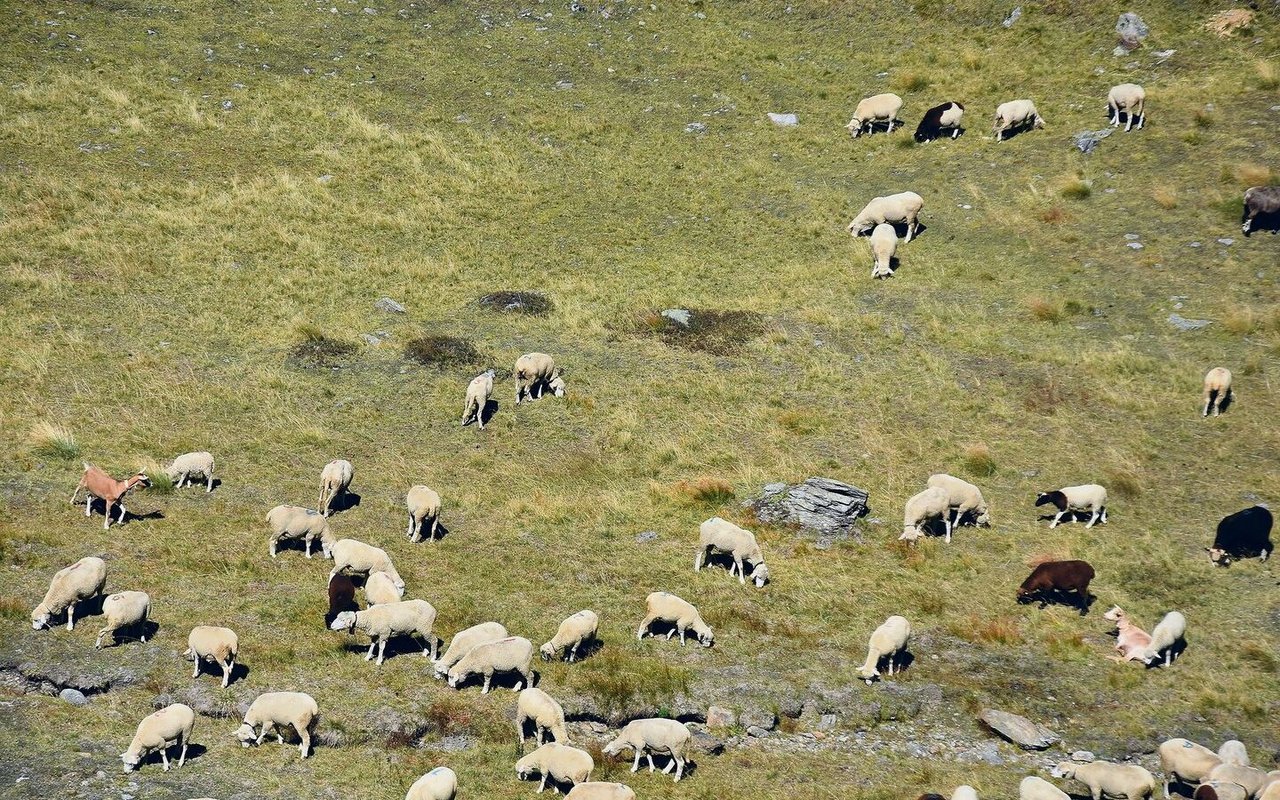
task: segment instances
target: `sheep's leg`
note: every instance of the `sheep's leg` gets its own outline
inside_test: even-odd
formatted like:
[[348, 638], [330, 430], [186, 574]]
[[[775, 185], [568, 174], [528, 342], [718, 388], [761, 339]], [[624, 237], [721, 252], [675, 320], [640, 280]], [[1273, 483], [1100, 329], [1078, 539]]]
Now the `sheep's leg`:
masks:
[[206, 493], [211, 493], [213, 486], [213, 476], [211, 472], [207, 477], [207, 484]]
[[294, 722], [294, 727], [300, 739], [300, 743], [299, 747], [301, 757], [305, 759], [308, 755], [311, 748], [311, 739], [309, 730], [307, 726], [300, 726]]
[[656, 770], [653, 760], [651, 752], [646, 751], [645, 754], [647, 760], [650, 774]]
[[549, 772], [544, 770], [541, 779], [539, 787], [536, 793], [542, 793], [545, 788], [549, 774]]
[[1133, 123], [1134, 113], [1133, 109], [1129, 108], [1127, 115], [1127, 119], [1125, 128], [1125, 132], [1130, 132]]
[[198, 677], [202, 660], [200, 654], [195, 654], [194, 662], [194, 666], [192, 676], [193, 679]]
[[706, 554], [705, 548], [700, 548], [695, 556], [695, 573], [700, 572], [704, 562]]
[[119, 514], [118, 523], [123, 524], [127, 510], [122, 501], [118, 501], [117, 504], [119, 507]]
[[1167, 777], [1164, 783], [1164, 794], [1165, 800], [1170, 800], [1170, 783]]
[[383, 664], [385, 651], [388, 640], [389, 637], [382, 637], [379, 643], [379, 649], [376, 663], [379, 667]]
[[312, 537], [309, 533], [308, 535], [304, 537], [305, 547], [305, 554], [306, 558], [311, 559], [311, 553]]
[[[428, 635], [430, 639], [430, 657], [433, 661], [437, 659], [438, 655], [438, 649], [439, 643], [433, 633]], [[424, 649], [424, 656], [426, 651]]]
[[492, 672], [486, 672], [484, 675], [484, 681], [483, 685], [482, 694], [486, 694], [489, 692], [492, 676]]
[[1210, 407], [1212, 400], [1210, 393], [1206, 392], [1204, 396], [1204, 408], [1202, 416], [1205, 417], [1209, 416]]
[[[68, 605], [67, 612], [67, 631], [73, 631], [74, 627], [74, 615], [75, 603], [73, 602]], [[1264, 556], [1263, 560], [1265, 560], [1265, 552]]]
[[581, 642], [580, 640], [571, 646], [568, 659], [571, 664], [576, 660], [576, 653]]
[[745, 580], [742, 559], [738, 556], [734, 555], [734, 560], [740, 582], [740, 584], [745, 584]]
[[541, 747], [543, 743], [544, 735], [542, 726], [535, 721], [535, 737], [537, 746]]
[[1100, 516], [1100, 512], [1098, 509], [1094, 509], [1091, 517], [1088, 523], [1086, 524], [1086, 528], [1091, 528], [1096, 522]]
[[652, 615], [647, 615], [642, 621], [639, 627], [637, 635], [638, 640], [642, 640], [644, 637], [649, 627], [656, 618]]
[[1068, 512], [1064, 510], [1057, 513], [1051, 523], [1049, 528], [1053, 528], [1059, 525], [1060, 519]]
[[952, 134], [951, 138], [954, 140], [957, 139], [960, 132], [960, 128], [956, 127], [952, 129]]
[[675, 782], [679, 782], [682, 778], [685, 764], [685, 759], [673, 755], [676, 765]]
[[951, 543], [952, 526], [953, 528], [949, 515], [944, 516], [945, 535], [944, 542], [947, 543]]
[[431, 523], [429, 534], [429, 538], [433, 541], [437, 538], [436, 537], [438, 526], [438, 513], [437, 516], [433, 517]]
[[272, 725], [268, 723], [263, 723], [262, 731], [258, 736], [255, 742], [256, 745], [261, 745], [263, 741], [272, 727]]
[[223, 663], [223, 675], [222, 688], [228, 688], [231, 676], [234, 669], [234, 659], [231, 659]]
[[69, 501], [70, 504], [75, 505], [77, 497], [80, 491], [84, 486], [83, 480], [79, 483], [78, 483]]
[[634, 773], [638, 772], [639, 767], [639, 763], [642, 755], [642, 750], [636, 747], [634, 763], [630, 771]]
[[272, 723], [272, 729], [277, 739], [277, 744], [284, 744], [283, 734], [282, 736], [283, 726], [279, 723]]
[[674, 756], [672, 757], [662, 771], [663, 775], [670, 774], [672, 769], [675, 768], [676, 762]]
[[411, 512], [408, 516], [408, 525], [406, 531], [406, 535], [410, 541], [415, 541], [415, 526], [414, 524], [415, 520], [413, 515]]
[[163, 745], [160, 749], [160, 753], [162, 757], [163, 771], [169, 771], [171, 766], [167, 757], [167, 745]]
[[475, 414], [475, 418], [477, 425], [480, 430], [483, 430], [485, 426], [484, 419], [484, 407], [482, 403], [478, 403]]
[[1107, 521], [1107, 510], [1105, 506], [1103, 506], [1100, 511], [1100, 521], [1105, 524]]
[[181, 749], [178, 764], [179, 767], [184, 766], [189, 742], [188, 738], [184, 736], [181, 741]]
[[376, 637], [373, 637], [367, 653], [365, 657], [365, 661], [372, 660], [375, 646], [377, 642]]

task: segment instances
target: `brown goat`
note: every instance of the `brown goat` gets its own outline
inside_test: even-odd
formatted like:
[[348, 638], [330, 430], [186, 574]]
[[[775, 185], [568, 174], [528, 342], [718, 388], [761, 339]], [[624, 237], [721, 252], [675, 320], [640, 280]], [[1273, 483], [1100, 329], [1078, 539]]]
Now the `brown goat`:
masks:
[[1082, 616], [1086, 616], [1091, 598], [1088, 587], [1095, 574], [1093, 567], [1085, 561], [1077, 560], [1048, 562], [1038, 565], [1016, 591], [1016, 595], [1018, 603], [1027, 603], [1039, 600], [1041, 609], [1045, 607], [1055, 595], [1076, 592]]
[[119, 504], [119, 515], [118, 522], [123, 523], [127, 511], [123, 503], [124, 496], [137, 485], [150, 486], [150, 480], [143, 470], [123, 481], [115, 479], [99, 468], [85, 462], [83, 475], [70, 500], [73, 505], [82, 489], [86, 492], [85, 517], [91, 516], [92, 499], [96, 497], [105, 501], [104, 518], [104, 530], [109, 528], [111, 521], [111, 508], [113, 504]]

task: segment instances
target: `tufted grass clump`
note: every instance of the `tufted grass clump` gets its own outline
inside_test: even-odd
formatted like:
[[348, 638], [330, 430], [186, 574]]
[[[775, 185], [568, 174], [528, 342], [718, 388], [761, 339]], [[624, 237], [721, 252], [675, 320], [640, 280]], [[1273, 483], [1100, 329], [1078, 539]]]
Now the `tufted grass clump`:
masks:
[[356, 349], [353, 344], [331, 337], [315, 326], [308, 324], [297, 326], [296, 332], [301, 338], [290, 350], [289, 360], [296, 366], [307, 368], [334, 368], [346, 366]]
[[33, 451], [36, 455], [47, 458], [71, 461], [81, 456], [81, 449], [72, 432], [64, 426], [48, 422], [39, 422], [33, 429], [30, 436]]
[[484, 360], [480, 352], [470, 340], [444, 335], [426, 335], [407, 342], [404, 351], [405, 357], [421, 365], [442, 369], [467, 366], [480, 367]]

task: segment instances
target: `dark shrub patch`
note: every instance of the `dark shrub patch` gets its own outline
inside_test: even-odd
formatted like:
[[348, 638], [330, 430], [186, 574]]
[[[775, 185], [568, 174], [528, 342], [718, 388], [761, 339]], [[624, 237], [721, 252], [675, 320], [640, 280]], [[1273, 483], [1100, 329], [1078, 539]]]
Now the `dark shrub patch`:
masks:
[[479, 366], [482, 361], [482, 356], [472, 343], [468, 340], [442, 335], [428, 335], [409, 341], [405, 347], [405, 357], [423, 365], [439, 368], [447, 368], [459, 366]]
[[640, 323], [640, 328], [656, 334], [665, 344], [720, 355], [733, 353], [750, 340], [761, 335], [767, 329], [766, 318], [758, 313], [747, 311], [720, 311], [692, 308], [669, 310], [665, 312], [650, 311], [644, 314]]
[[499, 291], [482, 296], [477, 300], [478, 306], [501, 313], [511, 313], [535, 316], [545, 316], [555, 310], [555, 305], [548, 297], [535, 292]]
[[291, 349], [289, 359], [294, 365], [306, 368], [332, 368], [345, 366], [356, 349], [353, 344], [330, 338], [319, 331], [309, 327], [305, 327], [300, 331], [304, 338]]

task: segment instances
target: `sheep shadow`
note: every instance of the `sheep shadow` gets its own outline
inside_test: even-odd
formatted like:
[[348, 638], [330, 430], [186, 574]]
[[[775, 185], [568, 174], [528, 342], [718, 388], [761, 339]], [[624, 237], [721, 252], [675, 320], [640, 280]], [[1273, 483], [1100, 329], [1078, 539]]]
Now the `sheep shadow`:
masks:
[[[914, 653], [909, 650], [902, 650], [897, 653], [894, 658], [894, 676], [898, 675], [902, 670], [909, 669], [914, 663], [916, 659]], [[888, 655], [882, 657], [877, 661], [876, 668], [881, 671], [881, 679], [887, 676], [887, 668], [889, 661]]]
[[1020, 125], [1016, 127], [1004, 130], [1000, 135], [1001, 137], [1000, 141], [1008, 141], [1035, 129], [1034, 125], [1028, 123]]
[[[1170, 646], [1167, 650], [1169, 654], [1170, 662], [1169, 666], [1173, 666], [1178, 660], [1187, 647], [1187, 642], [1181, 637]], [[1147, 669], [1157, 669], [1165, 667], [1164, 651], [1162, 651], [1155, 661], [1145, 665]]]
[[[1218, 407], [1219, 414], [1226, 413], [1234, 402], [1234, 392], [1229, 390]], [[1218, 395], [1215, 391], [1210, 398], [1210, 416], [1213, 416], [1213, 410], [1212, 405]]]
[[429, 527], [430, 523], [424, 520], [422, 524], [417, 527], [416, 534], [420, 534], [422, 538], [415, 544], [429, 543], [434, 538], [435, 541], [440, 541], [451, 535], [451, 530], [442, 522], [437, 523], [434, 537], [429, 537]]
[[[186, 486], [180, 487], [175, 482], [173, 485], [173, 492], [186, 492], [194, 487], [205, 491], [207, 488], [207, 480], [189, 480]], [[216, 490], [222, 486], [223, 481], [219, 478], [215, 477], [212, 482], [213, 490]]]
[[148, 642], [154, 641], [156, 634], [161, 627], [154, 620], [148, 619], [137, 623], [117, 629], [103, 636], [101, 645], [104, 649], [108, 648], [140, 643], [145, 639]]
[[[574, 663], [580, 662], [594, 655], [602, 650], [604, 646], [604, 642], [597, 636], [593, 636], [591, 639], [585, 640], [579, 645]], [[548, 660], [552, 662], [561, 662], [568, 663], [568, 649], [566, 648], [557, 655]]]
[[[1250, 224], [1250, 230], [1242, 234], [1247, 238], [1254, 232], [1263, 231], [1268, 231], [1274, 235], [1280, 232], [1280, 211], [1275, 212], [1261, 213], [1256, 216]], [[1242, 227], [1247, 217], [1248, 213], [1247, 209], [1242, 214], [1241, 223]]]
[[[518, 683], [521, 689], [539, 686], [541, 673], [535, 669], [530, 669], [531, 678], [527, 687], [523, 676], [515, 671], [494, 673], [490, 682], [490, 693], [500, 689], [515, 690]], [[484, 682], [484, 676], [480, 673], [472, 673], [460, 681], [455, 688], [461, 690], [471, 686], [482, 687]]]
[[[647, 629], [645, 638], [652, 638], [666, 641], [667, 633], [671, 634], [670, 642], [679, 646], [679, 634], [675, 623], [656, 619]], [[700, 646], [695, 632], [690, 628], [686, 629], [685, 640], [685, 646]]]
[[[424, 662], [429, 664], [431, 640], [425, 642], [428, 651], [424, 658], [422, 640], [407, 636], [397, 636], [388, 640], [386, 648], [383, 654], [385, 662], [401, 656], [417, 656], [423, 658]], [[360, 644], [360, 639], [352, 637], [341, 645], [346, 652], [359, 652], [362, 656], [369, 651], [369, 643]], [[378, 647], [374, 646], [374, 658], [370, 661], [376, 661], [378, 654]], [[435, 644], [441, 644], [440, 640], [436, 637]]]
[[[290, 538], [281, 540], [276, 543], [276, 549], [277, 555], [290, 551], [295, 551], [301, 554], [305, 554], [306, 550], [305, 538], [300, 538], [294, 539]], [[321, 540], [317, 538], [312, 540], [311, 549], [312, 559], [324, 559]]]
[[[165, 518], [164, 514], [158, 509], [154, 509], [140, 513], [126, 510], [123, 521], [119, 521], [119, 504], [113, 504], [111, 508], [111, 526], [146, 520], [160, 520]], [[106, 507], [105, 502], [98, 498], [94, 498], [90, 506], [91, 512], [90, 517], [106, 513]], [[75, 506], [81, 506], [78, 501]]]
[[890, 133], [889, 128], [890, 124], [894, 125], [894, 130], [899, 130], [905, 127], [905, 123], [901, 120], [895, 119], [891, 121], [887, 120], [874, 120], [864, 123], [862, 130], [858, 137], [872, 135], [878, 132], [883, 133]]
[[[894, 222], [889, 224], [894, 228], [895, 234], [899, 240], [905, 240], [908, 229], [907, 222]], [[912, 238], [912, 241], [919, 239], [922, 234], [929, 229], [922, 221], [917, 220], [916, 231]], [[858, 234], [858, 238], [869, 237], [875, 228], [873, 227]], [[896, 270], [898, 259], [894, 255], [891, 265], [891, 269]]]
[[[154, 765], [158, 768], [162, 768], [163, 762], [160, 750], [154, 750], [142, 759], [135, 768], [135, 772], [139, 772], [147, 765]], [[207, 747], [194, 743], [188, 743], [186, 757], [187, 762], [200, 758], [207, 752]], [[173, 744], [167, 747], [165, 751], [169, 759], [172, 768], [177, 768], [177, 763], [181, 753], [181, 746]]]
[[[1059, 523], [1060, 525], [1071, 523], [1087, 523], [1092, 516], [1092, 513], [1087, 511], [1070, 511], [1063, 515]], [[1048, 514], [1039, 516], [1037, 520], [1051, 522], [1058, 513], [1055, 511]], [[1106, 524], [1099, 520], [1094, 526]]]
[[348, 490], [342, 492], [330, 502], [329, 506], [330, 514], [341, 513], [355, 508], [359, 506], [361, 502], [361, 497], [358, 493]]
[[1051, 605], [1062, 605], [1078, 610], [1081, 616], [1086, 616], [1097, 598], [1090, 592], [1086, 592], [1083, 597], [1075, 591], [1066, 591], [1057, 589], [1042, 590], [1027, 599], [1026, 603], [1038, 603], [1040, 609], [1044, 609]]
[[[655, 766], [654, 775], [661, 774], [663, 769], [670, 765], [670, 771], [667, 775], [674, 775], [676, 768], [674, 758], [669, 755], [658, 753], [652, 753]], [[634, 762], [634, 753], [626, 750], [626, 754], [620, 754], [614, 757], [615, 763], [625, 767], [629, 775], [630, 764]], [[697, 763], [687, 754], [681, 779], [686, 779], [696, 771]], [[648, 774], [648, 761], [643, 755], [640, 759], [640, 767], [636, 774]]]
[[[923, 134], [919, 131], [913, 136], [914, 142], [922, 144], [942, 140], [953, 140], [952, 132], [948, 130], [940, 132], [936, 135], [931, 135]], [[960, 127], [954, 138], [959, 138], [964, 136], [967, 132], [967, 128]]]
[[[222, 675], [222, 669], [219, 664], [201, 659], [199, 663], [199, 671], [196, 676], [197, 680], [205, 675], [216, 677], [220, 683]], [[250, 673], [250, 667], [238, 662], [233, 665], [230, 676], [228, 687], [234, 685], [238, 682], [247, 679]]]

